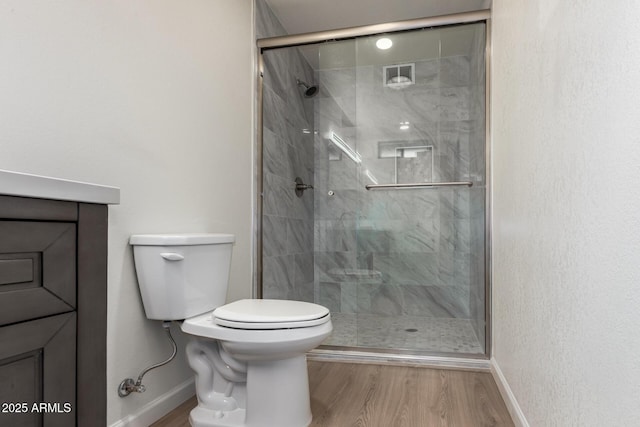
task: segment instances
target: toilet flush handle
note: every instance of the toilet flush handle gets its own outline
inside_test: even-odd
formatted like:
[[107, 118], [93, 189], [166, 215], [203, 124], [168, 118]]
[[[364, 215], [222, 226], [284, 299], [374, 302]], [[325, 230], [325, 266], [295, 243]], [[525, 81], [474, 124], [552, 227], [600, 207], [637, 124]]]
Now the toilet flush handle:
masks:
[[179, 261], [184, 260], [184, 256], [180, 254], [176, 253], [160, 253], [160, 256], [169, 261]]

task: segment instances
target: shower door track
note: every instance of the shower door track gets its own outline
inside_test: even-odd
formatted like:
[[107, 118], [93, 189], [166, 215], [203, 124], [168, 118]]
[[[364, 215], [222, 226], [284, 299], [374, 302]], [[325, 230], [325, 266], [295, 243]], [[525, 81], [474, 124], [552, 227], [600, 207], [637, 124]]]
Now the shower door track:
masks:
[[[491, 305], [491, 215], [492, 208], [491, 197], [490, 103], [491, 95], [490, 77], [491, 37], [491, 9], [485, 9], [476, 11], [384, 23], [331, 30], [265, 38], [256, 40], [257, 52], [257, 103], [255, 160], [256, 206], [254, 220], [256, 224], [254, 254], [254, 294], [258, 299], [263, 297], [262, 280], [263, 267], [262, 252], [262, 200], [264, 193], [263, 170], [263, 130], [263, 89], [264, 63], [262, 53], [270, 49], [290, 47], [357, 38], [355, 37], [481, 22], [486, 23], [485, 56], [485, 165], [486, 171], [485, 216], [485, 353], [480, 355], [460, 353], [454, 355], [446, 354], [431, 355], [420, 352], [405, 354], [401, 351], [395, 354], [377, 348], [365, 349], [358, 347], [321, 347], [311, 352], [310, 356], [314, 358], [354, 361], [375, 361], [383, 363], [404, 363], [438, 367], [444, 365], [461, 369], [487, 369], [492, 350]], [[447, 185], [458, 184], [466, 185], [466, 183], [444, 183]]]
[[257, 39], [257, 46], [260, 51], [265, 49], [274, 48], [279, 48], [295, 46], [347, 39], [370, 35], [419, 29], [486, 21], [490, 20], [490, 9], [476, 11], [408, 20], [398, 21], [387, 23], [353, 27], [333, 30]]
[[407, 365], [433, 368], [478, 371], [489, 372], [491, 369], [490, 362], [484, 355], [453, 353], [419, 354], [412, 352], [406, 354], [392, 350], [381, 351], [373, 350], [369, 351], [358, 348], [332, 347], [322, 346], [311, 351], [307, 356], [308, 360], [339, 362], [350, 363], [369, 363], [391, 365]]

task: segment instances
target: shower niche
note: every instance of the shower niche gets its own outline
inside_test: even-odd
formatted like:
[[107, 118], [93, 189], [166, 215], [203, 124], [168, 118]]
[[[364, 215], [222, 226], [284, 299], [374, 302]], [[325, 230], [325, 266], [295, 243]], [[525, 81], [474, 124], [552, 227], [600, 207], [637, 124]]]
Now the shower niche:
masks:
[[[429, 141], [387, 141], [378, 143], [378, 159], [393, 159], [394, 176], [393, 181], [394, 184], [423, 182], [434, 183], [434, 145], [427, 145]], [[369, 177], [370, 181], [375, 184], [379, 183], [377, 179]]]
[[[394, 45], [385, 51], [376, 48], [377, 35], [313, 44], [263, 49], [262, 121], [262, 267], [260, 284], [263, 298], [305, 299], [330, 308], [335, 329], [324, 348], [424, 355], [445, 354], [483, 356], [486, 348], [486, 202], [485, 23], [477, 23], [384, 34]], [[295, 177], [314, 187], [295, 198]], [[304, 96], [312, 84], [315, 89], [313, 97]]]

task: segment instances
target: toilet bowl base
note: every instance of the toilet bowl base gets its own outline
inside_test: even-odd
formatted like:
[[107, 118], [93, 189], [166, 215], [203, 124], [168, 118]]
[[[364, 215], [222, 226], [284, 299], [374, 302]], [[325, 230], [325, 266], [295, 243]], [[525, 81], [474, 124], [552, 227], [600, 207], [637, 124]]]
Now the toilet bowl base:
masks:
[[312, 417], [310, 406], [308, 378], [306, 356], [302, 355], [281, 360], [258, 361], [254, 360], [248, 363], [247, 382], [246, 408], [239, 407], [232, 410], [221, 410], [208, 408], [201, 404], [191, 411], [189, 420], [192, 427], [307, 427], [311, 423]]
[[[302, 328], [255, 330], [236, 329], [213, 324], [211, 315], [206, 313], [183, 321], [182, 330], [195, 338], [187, 347], [187, 358], [196, 375], [196, 388], [200, 411], [194, 411], [190, 419], [194, 427], [308, 427], [312, 421], [306, 356], [306, 352], [316, 347], [331, 333], [332, 325], [328, 317], [324, 324]], [[224, 399], [224, 405], [216, 400], [217, 393], [233, 399], [233, 405]], [[245, 412], [234, 412], [239, 409]]]
[[193, 427], [241, 427], [245, 426], [245, 409], [238, 408], [232, 411], [225, 411], [211, 410], [198, 406], [190, 412], [189, 419], [190, 425]]
[[248, 364], [247, 381], [247, 410], [246, 427], [306, 427], [311, 423], [312, 417], [310, 402], [306, 355], [302, 354], [294, 357], [281, 360], [261, 361], [253, 361]]

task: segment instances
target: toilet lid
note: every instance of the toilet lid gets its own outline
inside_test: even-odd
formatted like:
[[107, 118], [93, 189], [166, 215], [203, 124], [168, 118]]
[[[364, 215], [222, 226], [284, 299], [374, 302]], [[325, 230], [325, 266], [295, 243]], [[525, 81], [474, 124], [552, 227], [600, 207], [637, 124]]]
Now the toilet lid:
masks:
[[329, 320], [329, 311], [326, 307], [308, 302], [265, 299], [244, 299], [219, 307], [212, 312], [213, 319], [216, 324], [241, 329], [265, 329], [300, 328], [314, 326], [324, 323]]

